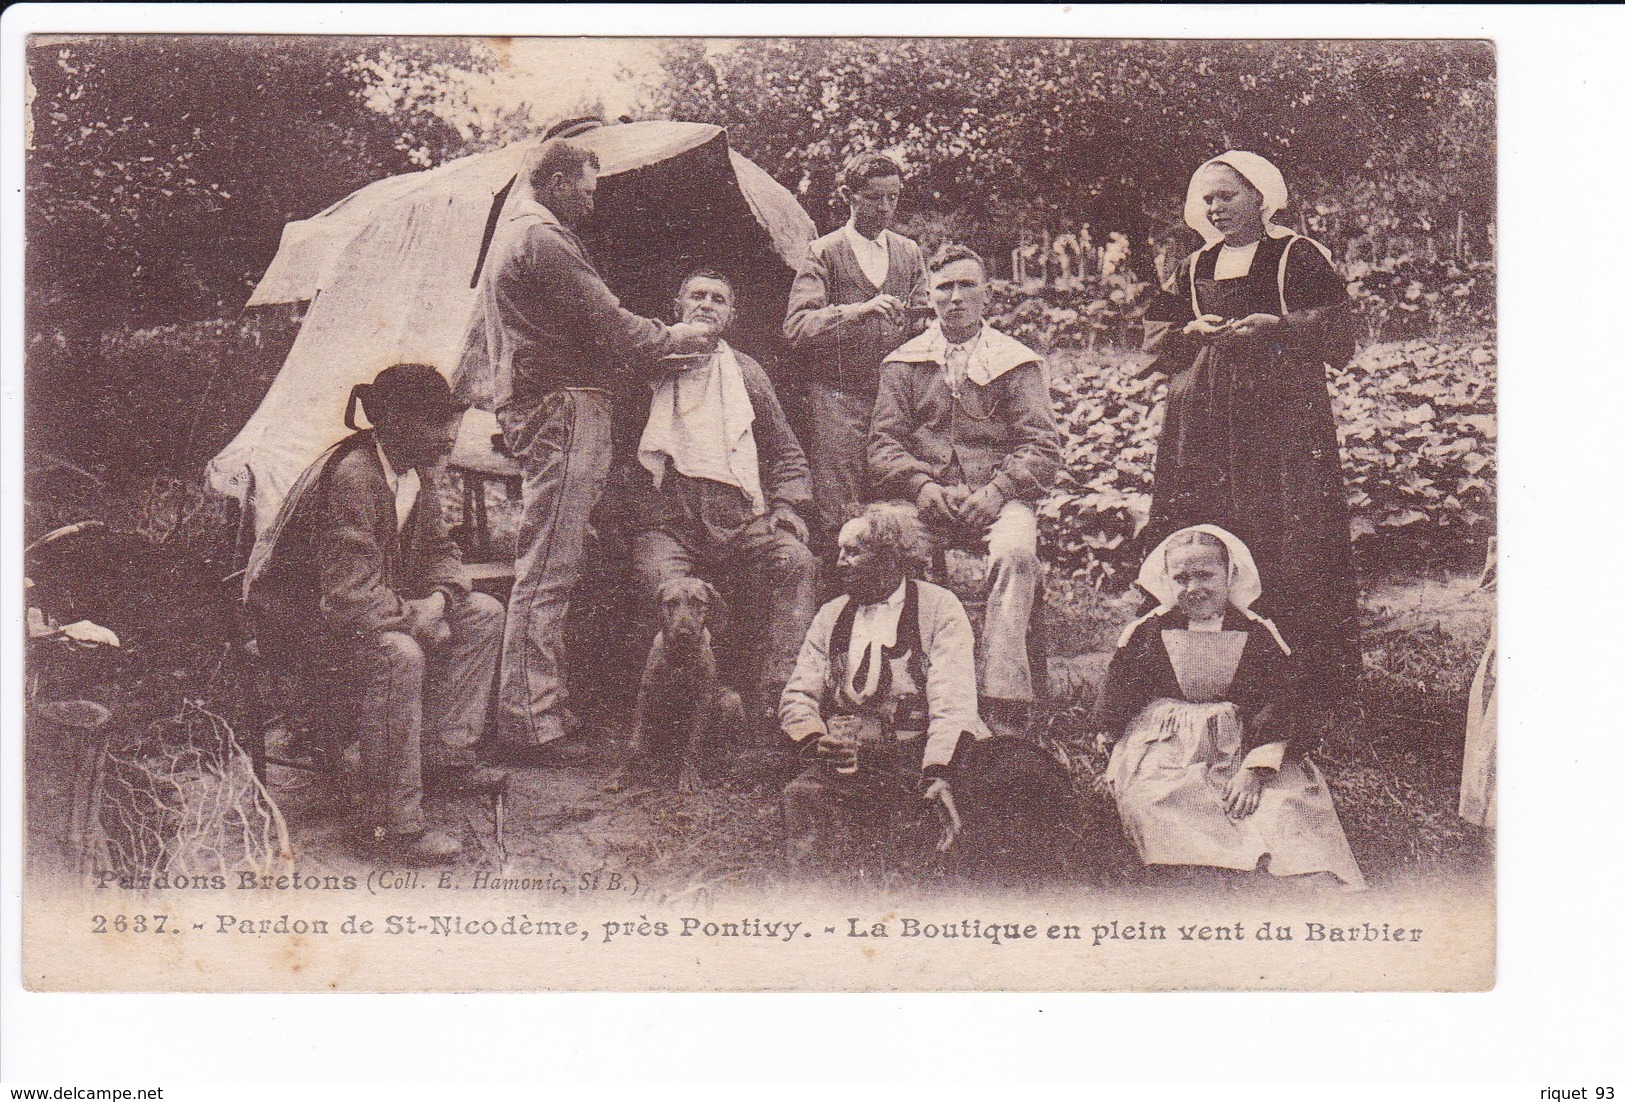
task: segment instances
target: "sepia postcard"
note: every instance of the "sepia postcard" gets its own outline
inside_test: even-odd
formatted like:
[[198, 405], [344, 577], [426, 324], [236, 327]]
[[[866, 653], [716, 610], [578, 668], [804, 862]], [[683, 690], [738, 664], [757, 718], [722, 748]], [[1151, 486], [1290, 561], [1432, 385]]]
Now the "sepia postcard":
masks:
[[26, 38], [23, 556], [26, 602], [25, 797], [22, 982], [33, 991], [1486, 991], [1496, 983], [1497, 53], [1483, 40], [952, 38], [520, 38], [74, 33]]

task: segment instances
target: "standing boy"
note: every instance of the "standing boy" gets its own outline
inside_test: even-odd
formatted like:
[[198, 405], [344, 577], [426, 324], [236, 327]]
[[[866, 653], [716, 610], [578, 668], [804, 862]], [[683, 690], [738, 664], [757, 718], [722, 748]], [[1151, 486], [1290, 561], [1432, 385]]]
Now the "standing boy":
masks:
[[805, 438], [812, 478], [815, 512], [814, 551], [832, 558], [837, 533], [867, 499], [865, 453], [882, 361], [909, 336], [905, 310], [912, 299], [923, 304], [924, 266], [918, 243], [891, 231], [903, 187], [901, 170], [895, 161], [879, 153], [857, 155], [843, 170], [837, 192], [852, 211], [845, 226], [813, 242], [792, 287], [783, 331], [804, 366], [808, 379], [808, 428]]

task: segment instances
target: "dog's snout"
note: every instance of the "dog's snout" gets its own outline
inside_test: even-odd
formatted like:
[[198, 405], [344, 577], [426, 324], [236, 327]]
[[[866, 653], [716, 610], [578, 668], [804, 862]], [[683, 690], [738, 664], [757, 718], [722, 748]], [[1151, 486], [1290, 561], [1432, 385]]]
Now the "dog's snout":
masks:
[[705, 629], [709, 597], [705, 584], [696, 579], [680, 579], [663, 587], [661, 604], [662, 624], [668, 643], [680, 645], [696, 644]]
[[683, 636], [697, 635], [704, 628], [704, 607], [685, 602], [680, 602], [670, 609], [667, 619], [667, 626], [673, 633]]

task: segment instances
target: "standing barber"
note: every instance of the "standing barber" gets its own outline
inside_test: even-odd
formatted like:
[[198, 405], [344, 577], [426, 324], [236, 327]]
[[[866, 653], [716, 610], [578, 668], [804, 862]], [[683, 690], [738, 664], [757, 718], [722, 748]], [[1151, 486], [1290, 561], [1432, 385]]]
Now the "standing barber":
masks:
[[604, 488], [611, 463], [611, 381], [617, 366], [630, 360], [651, 363], [668, 354], [706, 351], [714, 344], [715, 332], [703, 323], [666, 324], [624, 310], [589, 259], [575, 229], [592, 213], [599, 168], [596, 153], [558, 138], [545, 144], [515, 186], [529, 185], [529, 196], [514, 196], [495, 232], [479, 286], [487, 354], [494, 373], [494, 407], [509, 450], [523, 465], [522, 510], [515, 579], [504, 632], [498, 720], [498, 741], [514, 752], [541, 747], [569, 733], [575, 722], [565, 708], [563, 634], [570, 593], [581, 575], [589, 518]]

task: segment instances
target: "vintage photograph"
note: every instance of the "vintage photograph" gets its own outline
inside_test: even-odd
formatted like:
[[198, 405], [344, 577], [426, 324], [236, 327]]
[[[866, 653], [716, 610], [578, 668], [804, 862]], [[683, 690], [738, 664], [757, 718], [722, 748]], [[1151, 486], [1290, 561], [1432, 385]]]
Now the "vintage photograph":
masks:
[[478, 38], [34, 34], [27, 39], [24, 559], [27, 603], [23, 983], [49, 991], [1014, 990], [1487, 990], [1496, 982], [1497, 51], [1484, 40], [840, 38]]

